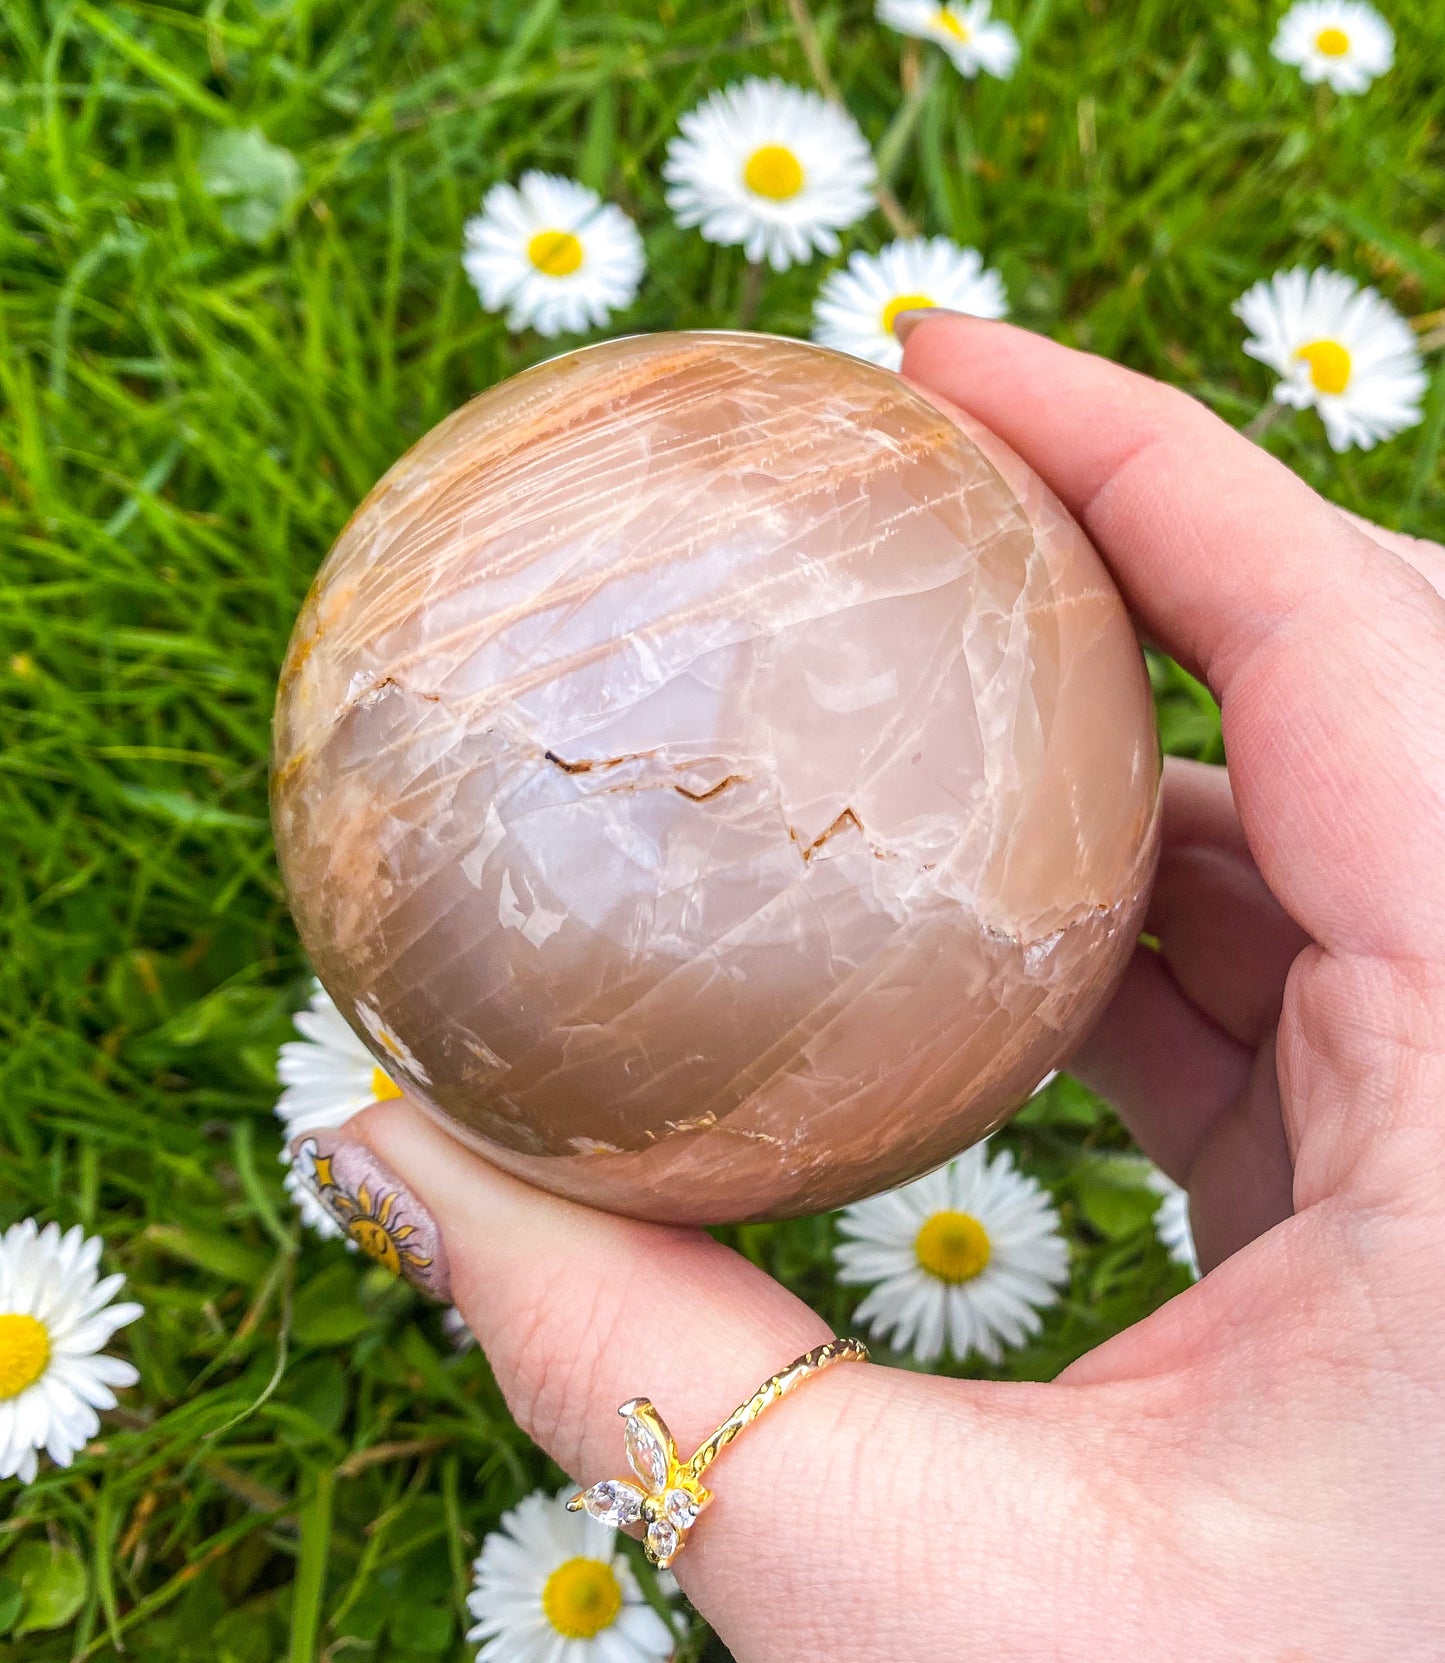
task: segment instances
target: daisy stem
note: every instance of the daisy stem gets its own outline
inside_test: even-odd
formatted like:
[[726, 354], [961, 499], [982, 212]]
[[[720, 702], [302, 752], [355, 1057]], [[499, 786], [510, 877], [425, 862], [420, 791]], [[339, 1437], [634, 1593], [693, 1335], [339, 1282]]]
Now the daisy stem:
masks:
[[1285, 405], [1271, 398], [1264, 403], [1256, 414], [1241, 430], [1245, 437], [1255, 442], [1259, 442], [1284, 414]]
[[918, 123], [925, 104], [937, 81], [939, 59], [931, 55], [906, 93], [877, 148], [876, 154], [879, 177], [885, 181], [890, 180], [901, 162], [904, 150]]
[[[846, 108], [837, 84], [829, 68], [819, 32], [806, 0], [787, 0], [797, 35], [811, 74], [819, 90], [827, 100], [840, 108]], [[880, 154], [877, 197], [880, 210], [896, 235], [904, 237], [916, 235], [916, 228], [887, 184], [889, 170], [884, 168]], [[927, 87], [933, 83], [926, 73], [919, 81]], [[900, 119], [896, 117], [892, 127], [897, 127]]]
[[911, 237], [917, 235], [917, 228], [889, 187], [880, 182], [876, 192], [880, 210], [897, 237]]
[[806, 0], [788, 0], [789, 8], [799, 40], [811, 73], [819, 89], [830, 102], [841, 106], [843, 102], [838, 86], [829, 69], [816, 23], [809, 10]]
[[745, 268], [738, 308], [738, 328], [745, 329], [750, 327], [756, 316], [762, 295], [766, 272], [761, 262], [748, 261]]

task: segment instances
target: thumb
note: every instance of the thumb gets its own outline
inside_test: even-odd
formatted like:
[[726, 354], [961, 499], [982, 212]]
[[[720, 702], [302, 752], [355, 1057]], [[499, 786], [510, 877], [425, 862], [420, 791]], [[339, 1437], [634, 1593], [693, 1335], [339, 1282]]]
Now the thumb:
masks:
[[[1087, 1580], [1119, 1562], [1106, 1530], [1091, 1532], [1092, 1546], [1062, 1534], [1086, 1492], [1067, 1498], [1060, 1484], [1084, 1451], [1080, 1410], [1099, 1395], [1094, 1389], [947, 1381], [869, 1365], [833, 1368], [763, 1415], [722, 1455], [707, 1481], [715, 1496], [673, 1568], [688, 1595], [742, 1663], [825, 1656], [835, 1661], [949, 1658], [1052, 1655], [1058, 1632], [1048, 1616], [1087, 1601]], [[369, 1149], [432, 1217], [445, 1245], [453, 1297], [479, 1340], [517, 1422], [581, 1484], [627, 1472], [617, 1404], [642, 1394], [654, 1400], [686, 1458], [765, 1379], [829, 1336], [822, 1319], [754, 1265], [705, 1234], [606, 1215], [542, 1193], [492, 1167], [404, 1102], [373, 1105], [330, 1137]], [[1034, 1567], [1053, 1558], [1049, 1595], [1041, 1598]]]

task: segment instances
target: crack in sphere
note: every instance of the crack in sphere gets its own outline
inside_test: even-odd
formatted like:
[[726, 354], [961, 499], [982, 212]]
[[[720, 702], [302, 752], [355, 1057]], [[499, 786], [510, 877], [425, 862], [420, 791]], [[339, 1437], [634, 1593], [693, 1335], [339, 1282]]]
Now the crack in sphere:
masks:
[[1135, 942], [1157, 852], [1159, 759], [1148, 680], [1126, 611], [1096, 552], [1042, 483], [991, 434], [882, 369], [805, 343], [698, 332], [615, 341], [551, 360], [484, 394], [440, 424], [390, 470], [347, 525], [306, 599], [282, 673], [275, 724], [273, 814], [282, 868], [303, 943], [335, 1002], [401, 1088], [499, 1165], [553, 1191], [641, 1217], [693, 1224], [786, 1216], [834, 1207], [924, 1172], [999, 1125], [1073, 1048], [1116, 984]]

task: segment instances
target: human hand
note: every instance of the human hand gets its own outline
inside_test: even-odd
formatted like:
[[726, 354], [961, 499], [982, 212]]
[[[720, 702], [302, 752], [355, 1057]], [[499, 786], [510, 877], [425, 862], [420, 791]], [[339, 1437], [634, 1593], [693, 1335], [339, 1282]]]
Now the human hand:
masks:
[[[1073, 1069], [1117, 1104], [1146, 1150], [1189, 1189], [1207, 1278], [1046, 1385], [949, 1381], [874, 1366], [833, 1370], [741, 1438], [715, 1472], [716, 1498], [675, 1571], [741, 1663], [964, 1663], [968, 1660], [1438, 1660], [1445, 1652], [1438, 1588], [1445, 1498], [1445, 910], [1445, 551], [1356, 523], [1178, 392], [1006, 326], [938, 314], [915, 324], [904, 361], [910, 378], [982, 420], [1040, 472], [1093, 536], [1145, 632], [1209, 684], [1221, 701], [1230, 774], [1186, 764], [1167, 770], [1164, 858], [1148, 928], [1161, 949], [1143, 950]], [[404, 1103], [383, 1103], [349, 1124], [432, 1210], [446, 1243], [453, 1290], [521, 1425], [582, 1482], [621, 1470], [617, 1402], [646, 1390], [689, 1451], [765, 1376], [827, 1336], [820, 1318], [755, 1267], [702, 1234], [600, 1215], [501, 1175]]]

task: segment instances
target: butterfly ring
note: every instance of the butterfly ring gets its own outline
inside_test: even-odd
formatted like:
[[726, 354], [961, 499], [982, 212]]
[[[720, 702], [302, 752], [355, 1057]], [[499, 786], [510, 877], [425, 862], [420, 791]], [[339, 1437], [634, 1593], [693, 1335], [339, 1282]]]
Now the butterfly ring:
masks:
[[842, 1361], [868, 1361], [867, 1349], [859, 1339], [841, 1339], [819, 1345], [770, 1378], [728, 1417], [686, 1462], [681, 1460], [669, 1429], [647, 1397], [631, 1398], [617, 1410], [625, 1420], [625, 1445], [628, 1462], [640, 1483], [627, 1479], [605, 1479], [576, 1494], [566, 1504], [569, 1511], [582, 1511], [614, 1529], [637, 1524], [645, 1527], [644, 1546], [649, 1561], [666, 1569], [680, 1552], [695, 1521], [713, 1495], [702, 1483], [703, 1475], [726, 1446], [770, 1406], [807, 1379]]

